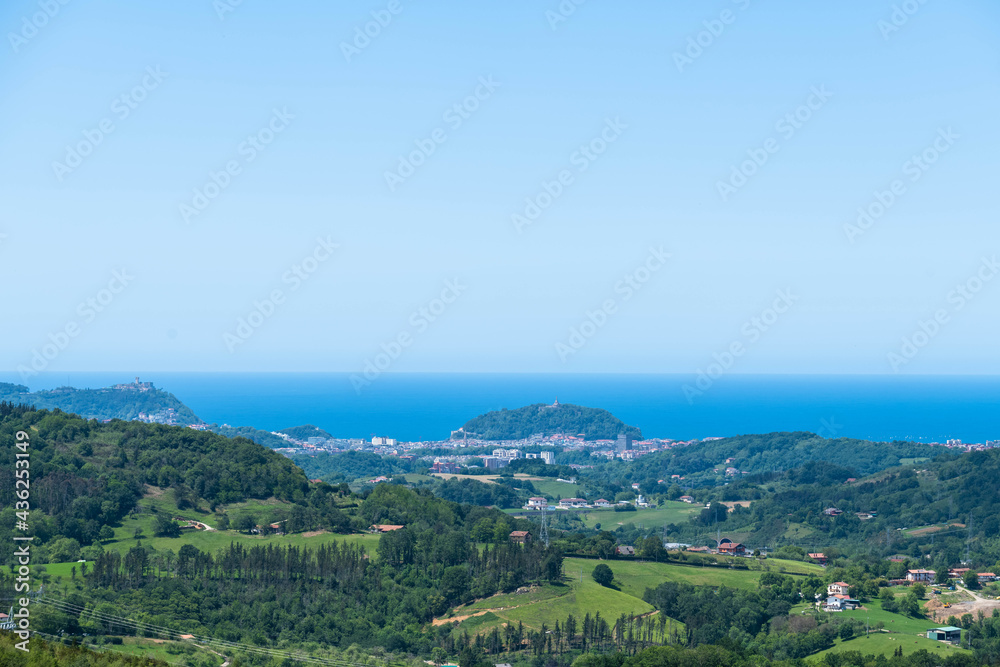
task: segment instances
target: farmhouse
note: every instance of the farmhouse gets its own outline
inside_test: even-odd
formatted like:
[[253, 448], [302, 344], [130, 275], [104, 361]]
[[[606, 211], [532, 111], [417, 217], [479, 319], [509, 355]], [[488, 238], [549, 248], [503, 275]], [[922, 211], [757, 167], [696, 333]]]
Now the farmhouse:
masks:
[[824, 553], [809, 553], [808, 557], [822, 565], [826, 565], [827, 561], [827, 558]]
[[587, 506], [586, 500], [581, 498], [566, 498], [559, 501], [559, 507], [564, 509], [571, 508], [586, 508]]
[[984, 572], [978, 574], [978, 580], [980, 584], [996, 581], [998, 576], [991, 572]]
[[694, 502], [694, 498], [692, 496], [688, 495], [683, 495], [678, 498], [682, 502], [689, 503], [689, 504]]
[[953, 568], [949, 570], [948, 575], [951, 578], [962, 578], [971, 568]]
[[385, 533], [397, 530], [404, 528], [404, 525], [397, 525], [381, 524], [379, 525], [373, 525], [372, 528], [373, 532]]
[[838, 516], [842, 514], [842, 510], [834, 507], [823, 509], [823, 513], [828, 516]]
[[827, 589], [828, 595], [849, 595], [850, 591], [850, 585], [841, 581], [835, 582], [828, 585]]
[[908, 570], [905, 578], [909, 582], [924, 582], [929, 583], [934, 581], [936, 574], [934, 570], [917, 569], [915, 570]]
[[733, 542], [727, 538], [723, 538], [718, 545], [718, 553], [726, 555], [745, 555], [745, 546], [737, 542]]
[[524, 508], [530, 510], [542, 510], [547, 509], [548, 503], [547, 499], [543, 497], [530, 497], [528, 501]]
[[594, 507], [603, 508], [610, 507], [610, 503], [605, 499], [597, 499], [594, 503]]
[[530, 532], [526, 531], [512, 531], [509, 536], [511, 541], [518, 544], [526, 544], [530, 542], [531, 537]]
[[635, 556], [635, 551], [633, 546], [618, 546], [616, 549], [617, 554], [620, 556]]

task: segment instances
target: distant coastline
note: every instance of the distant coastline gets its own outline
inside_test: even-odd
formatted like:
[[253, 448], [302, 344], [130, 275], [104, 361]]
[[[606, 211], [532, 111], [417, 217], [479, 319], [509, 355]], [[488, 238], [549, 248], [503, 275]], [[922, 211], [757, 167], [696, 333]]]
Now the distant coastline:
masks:
[[686, 440], [777, 431], [810, 431], [826, 437], [849, 437], [877, 441], [906, 440], [929, 443], [958, 439], [969, 443], [1000, 439], [1000, 423], [994, 415], [1000, 402], [1000, 376], [766, 376], [734, 375], [723, 378], [698, 402], [689, 406], [680, 389], [691, 376], [671, 375], [385, 374], [359, 397], [351, 387], [348, 373], [191, 373], [138, 371], [130, 373], [42, 373], [23, 382], [16, 373], [0, 374], [0, 381], [26, 384], [33, 389], [62, 386], [99, 387], [131, 381], [135, 375], [169, 391], [204, 421], [273, 431], [310, 423], [338, 437], [370, 439], [374, 435], [406, 441], [443, 439], [471, 418], [494, 409], [513, 408], [559, 397], [561, 401], [599, 407], [640, 428], [646, 437]]

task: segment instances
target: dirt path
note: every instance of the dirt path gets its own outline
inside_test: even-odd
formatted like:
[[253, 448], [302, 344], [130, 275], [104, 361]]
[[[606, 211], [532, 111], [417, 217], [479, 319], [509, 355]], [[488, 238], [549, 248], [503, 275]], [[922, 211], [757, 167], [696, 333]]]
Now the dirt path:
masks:
[[432, 621], [432, 626], [438, 626], [454, 622], [460, 622], [472, 617], [481, 616], [491, 612], [503, 611], [507, 609], [513, 609], [517, 607], [508, 607], [506, 608], [494, 608], [481, 610], [470, 614], [439, 618]]
[[950, 616], [955, 616], [960, 618], [964, 613], [972, 614], [975, 619], [977, 612], [981, 611], [987, 616], [991, 615], [993, 609], [1000, 609], [1000, 600], [995, 600], [984, 598], [976, 593], [961, 586], [956, 586], [957, 590], [967, 594], [974, 599], [953, 604], [948, 608], [939, 608], [933, 610], [933, 617], [935, 621], [942, 621], [946, 619]]

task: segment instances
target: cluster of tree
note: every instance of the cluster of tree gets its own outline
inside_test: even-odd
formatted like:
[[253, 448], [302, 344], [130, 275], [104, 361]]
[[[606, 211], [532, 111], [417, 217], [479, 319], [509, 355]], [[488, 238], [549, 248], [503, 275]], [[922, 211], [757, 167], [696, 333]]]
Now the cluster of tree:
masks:
[[304, 441], [311, 437], [319, 437], [329, 439], [334, 437], [331, 434], [320, 428], [311, 424], [302, 425], [283, 429], [278, 432], [297, 440]]
[[[326, 523], [331, 527], [344, 524], [333, 497], [335, 489], [327, 485], [310, 485], [303, 472], [283, 456], [242, 438], [230, 439], [211, 433], [185, 428], [114, 420], [106, 424], [63, 413], [8, 406], [0, 412], [0, 447], [12, 452], [18, 430], [30, 434], [31, 506], [28, 522], [39, 546], [59, 538], [70, 538], [83, 546], [95, 544], [135, 508], [146, 484], [175, 489], [179, 506], [205, 501], [211, 506], [257, 498], [274, 497], [299, 504], [318, 527]], [[15, 467], [6, 465], [0, 468], [0, 517], [9, 530], [15, 525]], [[10, 561], [13, 540], [0, 540], [0, 557]]]
[[384, 457], [374, 453], [358, 451], [349, 451], [341, 453], [295, 454], [289, 458], [303, 470], [310, 479], [322, 479], [329, 482], [352, 481], [362, 478], [369, 478], [414, 472], [425, 469], [427, 465], [396, 457]]
[[225, 425], [211, 424], [208, 429], [227, 438], [235, 438], [239, 437], [248, 439], [263, 446], [271, 448], [280, 448], [289, 446], [288, 442], [271, 432], [262, 430], [247, 426], [234, 427]]
[[[600, 654], [590, 653], [581, 656], [574, 661], [571, 667], [807, 667], [804, 660], [786, 657], [767, 657], [756, 653], [727, 638], [714, 645], [700, 645], [694, 648], [675, 645], [648, 647], [632, 655], [626, 652]], [[882, 655], [864, 654], [859, 650], [851, 650], [825, 656], [821, 664], [827, 667], [865, 667], [869, 665], [881, 667], [976, 667], [996, 662], [980, 662], [979, 658], [967, 653], [955, 653], [942, 658], [923, 649], [910, 653], [900, 652], [890, 657]]]
[[47, 641], [37, 636], [32, 637], [25, 652], [14, 647], [14, 643], [21, 641], [14, 634], [0, 633], [0, 664], [8, 667], [168, 667], [169, 663], [159, 660], [113, 652], [109, 653], [94, 651], [73, 643], [66, 644], [59, 642]]
[[[512, 410], [505, 409], [489, 412], [469, 420], [463, 427], [464, 432], [484, 439], [495, 440], [523, 439], [535, 434], [583, 434], [588, 439], [614, 439], [621, 433], [640, 440], [643, 436], [638, 428], [627, 425], [606, 410], [566, 404], [554, 407], [543, 404], [533, 404]], [[462, 437], [456, 433], [453, 437]]]
[[[353, 644], [428, 655], [438, 639], [422, 629], [433, 618], [455, 605], [536, 582], [557, 580], [561, 576], [562, 555], [534, 541], [524, 545], [512, 543], [506, 528], [520, 525], [497, 510], [452, 503], [398, 486], [380, 484], [364, 501], [358, 512], [372, 523], [402, 522], [406, 527], [383, 534], [378, 543], [377, 558], [370, 558], [361, 547], [338, 542], [316, 548], [231, 545], [213, 555], [186, 543], [177, 551], [155, 551], [137, 545], [124, 554], [106, 551], [84, 572], [86, 590], [70, 596], [80, 613], [62, 612], [40, 631], [47, 632], [60, 628], [72, 633], [128, 634], [132, 631], [112, 621], [97, 607], [108, 604], [116, 616], [142, 619], [155, 624], [235, 642], [257, 645], [317, 642], [337, 646]], [[470, 533], [487, 518], [494, 523], [493, 542], [478, 548]], [[2, 574], [2, 585], [12, 584], [11, 575]]]
[[442, 481], [434, 490], [437, 496], [453, 502], [504, 508], [514, 508], [523, 506], [529, 496], [535, 494], [535, 488], [528, 482], [522, 485], [521, 480], [508, 480], [498, 479], [496, 483], [488, 484], [467, 478], [452, 478]]
[[[808, 432], [784, 432], [737, 436], [693, 444], [639, 458], [627, 465], [607, 464], [598, 467], [590, 477], [606, 476], [610, 485], [620, 487], [638, 481], [644, 494], [658, 492], [657, 482], [669, 474], [683, 475], [688, 486], [715, 485], [729, 464], [750, 475], [801, 468], [810, 461], [822, 461], [844, 468], [843, 478], [824, 480], [829, 483], [842, 482], [849, 477], [859, 477], [897, 466], [906, 458], [933, 457], [940, 453], [940, 448], [909, 442], [878, 443], [847, 438], [827, 439]], [[724, 463], [729, 458], [735, 459], [732, 464]]]
[[27, 386], [0, 382], [0, 401], [21, 404], [29, 404], [41, 409], [58, 410], [78, 414], [89, 419], [115, 419], [130, 420], [139, 418], [140, 413], [151, 414], [165, 412], [171, 408], [180, 424], [198, 424], [203, 423], [192, 411], [171, 393], [154, 388], [143, 391], [110, 388], [90, 389], [79, 389], [65, 386], [50, 390], [31, 391]]

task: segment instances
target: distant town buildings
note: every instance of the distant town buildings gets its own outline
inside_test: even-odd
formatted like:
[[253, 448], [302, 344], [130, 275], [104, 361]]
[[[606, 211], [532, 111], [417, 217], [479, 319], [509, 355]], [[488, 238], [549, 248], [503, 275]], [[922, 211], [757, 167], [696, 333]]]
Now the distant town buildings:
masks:
[[396, 446], [396, 440], [391, 438], [379, 437], [373, 437], [371, 443], [372, 445], [379, 446]]
[[554, 465], [555, 461], [554, 460], [554, 453], [551, 451], [541, 451], [540, 455], [547, 465]]
[[432, 472], [450, 474], [458, 473], [461, 469], [461, 467], [458, 463], [446, 461], [435, 460], [431, 468]]
[[617, 439], [616, 444], [616, 452], [620, 453], [626, 451], [631, 450], [633, 442], [632, 436], [627, 434], [620, 434]]

